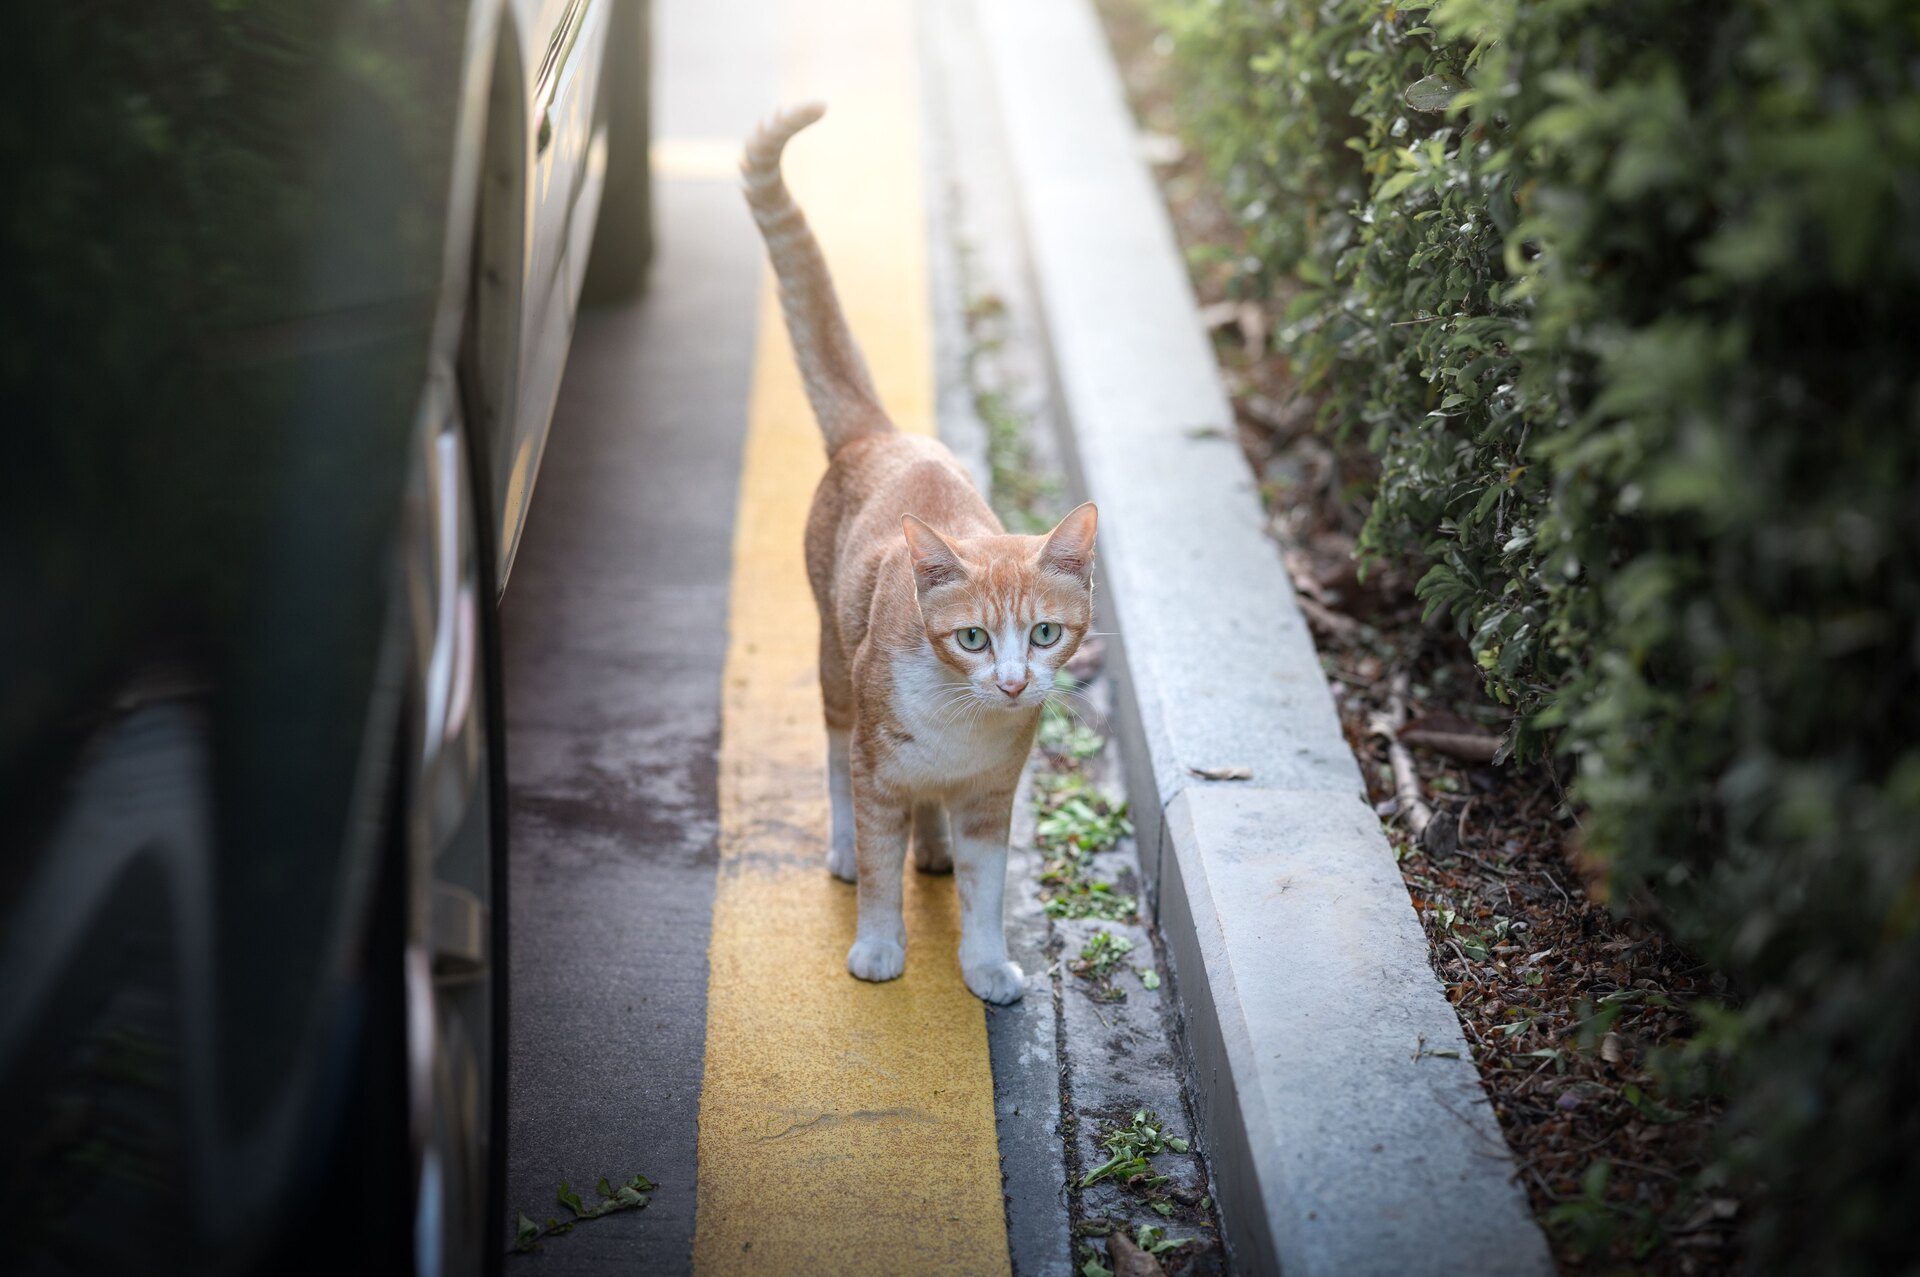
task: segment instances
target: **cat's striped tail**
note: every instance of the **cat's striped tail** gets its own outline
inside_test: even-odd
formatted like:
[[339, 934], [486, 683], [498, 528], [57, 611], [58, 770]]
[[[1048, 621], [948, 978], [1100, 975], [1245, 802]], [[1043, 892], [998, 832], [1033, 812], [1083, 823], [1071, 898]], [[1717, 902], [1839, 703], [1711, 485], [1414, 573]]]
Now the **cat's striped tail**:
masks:
[[826, 110], [823, 104], [810, 103], [777, 112], [748, 139], [740, 164], [745, 195], [768, 248], [796, 360], [830, 456], [853, 439], [893, 428], [882, 408], [863, 357], [847, 325], [821, 248], [783, 179], [779, 163], [784, 146], [796, 133], [819, 120]]

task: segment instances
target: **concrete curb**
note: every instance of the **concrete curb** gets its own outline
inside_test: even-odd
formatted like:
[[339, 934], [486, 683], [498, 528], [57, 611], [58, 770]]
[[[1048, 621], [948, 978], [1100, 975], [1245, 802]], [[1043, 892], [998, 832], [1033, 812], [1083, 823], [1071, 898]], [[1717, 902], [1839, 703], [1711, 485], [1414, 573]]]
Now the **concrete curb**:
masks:
[[[1426, 943], [1343, 736], [1319, 663], [1232, 435], [1232, 418], [1159, 194], [1145, 168], [1105, 40], [1087, 0], [973, 0], [988, 47], [1076, 480], [1102, 508], [1101, 570], [1109, 615], [1119, 622], [1120, 728], [1139, 772], [1129, 778], [1143, 861], [1182, 1000], [1202, 1137], [1210, 1157], [1237, 1270], [1298, 1274], [1553, 1272], [1455, 1016], [1427, 962]], [[1249, 766], [1249, 783], [1201, 782], [1188, 767]]]

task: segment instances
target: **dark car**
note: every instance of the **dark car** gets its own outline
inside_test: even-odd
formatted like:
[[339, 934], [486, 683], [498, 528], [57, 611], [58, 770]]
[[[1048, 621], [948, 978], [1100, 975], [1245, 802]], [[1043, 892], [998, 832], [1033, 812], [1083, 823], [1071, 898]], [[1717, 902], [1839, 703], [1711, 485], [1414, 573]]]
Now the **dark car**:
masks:
[[647, 245], [646, 0], [114, 0], [29, 6], [9, 18], [11, 76], [0, 111], [0, 159], [11, 189], [0, 239], [0, 408], [7, 480], [0, 512], [0, 1210], [8, 1272], [480, 1272], [498, 1259], [504, 1089], [504, 798], [494, 608], [511, 566], [581, 295], [629, 296], [643, 279]]

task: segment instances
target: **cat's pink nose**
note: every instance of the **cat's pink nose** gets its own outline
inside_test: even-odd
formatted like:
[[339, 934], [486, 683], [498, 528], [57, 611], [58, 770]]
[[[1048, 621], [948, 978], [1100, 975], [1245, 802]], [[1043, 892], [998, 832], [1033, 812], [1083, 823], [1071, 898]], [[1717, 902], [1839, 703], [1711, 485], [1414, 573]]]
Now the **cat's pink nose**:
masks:
[[1004, 678], [997, 680], [997, 686], [1010, 698], [1016, 698], [1023, 692], [1029, 681], [1026, 677], [1021, 677], [1017, 681]]

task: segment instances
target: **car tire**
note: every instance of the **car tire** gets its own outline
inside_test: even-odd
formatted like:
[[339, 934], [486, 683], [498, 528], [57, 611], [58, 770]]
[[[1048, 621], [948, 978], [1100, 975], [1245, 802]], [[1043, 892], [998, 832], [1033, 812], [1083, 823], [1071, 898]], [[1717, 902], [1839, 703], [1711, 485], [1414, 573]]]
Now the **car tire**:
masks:
[[607, 172], [582, 297], [583, 304], [606, 304], [630, 301], [642, 293], [653, 248], [649, 92], [651, 56], [650, 0], [617, 0], [611, 16], [598, 108], [607, 133]]
[[[506, 1186], [511, 1040], [509, 817], [504, 667], [499, 605], [502, 590], [494, 520], [476, 516], [474, 523], [485, 604], [480, 610], [479, 629], [488, 794], [486, 817], [489, 833], [488, 872], [490, 903], [487, 919], [494, 975], [490, 983], [491, 1033], [487, 1045], [490, 1081], [486, 1120], [489, 1155], [486, 1185], [486, 1209], [482, 1224], [482, 1277], [498, 1277], [504, 1268], [505, 1252], [497, 1240], [511, 1231], [506, 1205]], [[491, 490], [485, 447], [470, 433], [466, 441], [471, 464], [469, 494], [476, 514], [488, 510]]]
[[[403, 766], [398, 826], [404, 925], [402, 943], [381, 957], [401, 972], [407, 1073], [412, 1271], [418, 1277], [498, 1272], [502, 1257], [508, 1045], [506, 810], [504, 716], [499, 659], [496, 556], [488, 517], [485, 452], [470, 435], [460, 405], [471, 399], [449, 385], [441, 396], [445, 405], [425, 447], [424, 517], [408, 520], [426, 538], [405, 548], [414, 631], [401, 738]], [[421, 604], [428, 604], [428, 633], [421, 634]]]
[[[402, 519], [392, 681], [395, 697], [384, 827], [374, 862], [346, 1016], [344, 1086], [321, 1179], [304, 1198], [298, 1219], [267, 1252], [240, 1270], [298, 1277], [361, 1269], [422, 1277], [497, 1276], [503, 1264], [509, 1001], [504, 717], [490, 520], [475, 517], [485, 499], [482, 453], [469, 438], [448, 377], [427, 390], [426, 426]], [[468, 754], [464, 783], [450, 786], [425, 742], [436, 732]], [[446, 705], [449, 666], [466, 668], [468, 695]], [[436, 636], [450, 632], [454, 659], [435, 662]], [[433, 570], [458, 564], [452, 590]], [[462, 660], [460, 615], [472, 644]], [[449, 899], [469, 905], [463, 929], [459, 909], [447, 909]], [[443, 624], [448, 599], [456, 610], [451, 631]], [[445, 1085], [464, 1072], [466, 1087]], [[448, 731], [456, 718], [468, 729]]]

